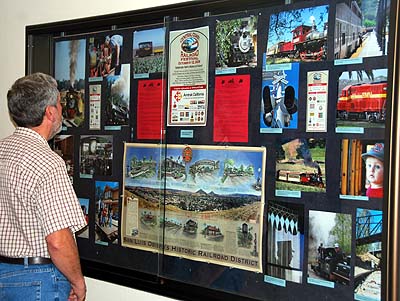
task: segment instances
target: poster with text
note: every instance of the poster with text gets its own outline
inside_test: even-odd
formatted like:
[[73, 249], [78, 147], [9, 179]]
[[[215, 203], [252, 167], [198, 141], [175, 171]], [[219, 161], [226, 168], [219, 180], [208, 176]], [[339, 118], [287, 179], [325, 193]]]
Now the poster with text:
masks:
[[89, 129], [92, 130], [100, 130], [101, 128], [101, 85], [89, 85]]
[[81, 39], [79, 40], [72, 40], [56, 42], [55, 45], [55, 59], [54, 63], [55, 71], [55, 78], [60, 92], [63, 120], [63, 125], [67, 127], [76, 127], [83, 126], [84, 118], [85, 81], [85, 49], [86, 39]]
[[242, 75], [229, 75], [216, 77], [215, 82], [214, 107], [213, 141], [226, 143], [231, 142], [248, 142], [249, 105], [250, 87], [250, 75], [246, 74]]
[[307, 102], [306, 125], [306, 132], [327, 132], [327, 122], [328, 100], [328, 79], [329, 73], [328, 69], [323, 71], [315, 71], [307, 72]]
[[208, 93], [209, 45], [209, 27], [200, 27], [200, 28], [176, 31], [170, 31], [169, 54], [168, 89], [168, 105], [167, 126], [205, 126], [207, 119]]
[[124, 186], [122, 212], [122, 245], [133, 248], [154, 252], [163, 250], [166, 255], [181, 257], [193, 260], [212, 263], [257, 272], [262, 272], [262, 240], [266, 149], [262, 147], [235, 147], [168, 145], [165, 155], [161, 156], [159, 145], [126, 143], [125, 147], [124, 162]]
[[156, 139], [160, 140], [163, 136], [164, 124], [164, 95], [165, 95], [164, 91], [165, 79], [155, 79], [153, 80], [145, 79], [138, 81], [137, 108], [137, 112], [136, 116], [137, 122], [137, 139]]

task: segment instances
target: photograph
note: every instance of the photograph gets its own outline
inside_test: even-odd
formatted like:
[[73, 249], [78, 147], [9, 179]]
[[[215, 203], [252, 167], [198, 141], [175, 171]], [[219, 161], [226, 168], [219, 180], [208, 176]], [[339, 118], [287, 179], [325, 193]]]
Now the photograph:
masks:
[[266, 55], [266, 64], [277, 64], [295, 62], [306, 62], [325, 61], [327, 58], [327, 40], [328, 24], [329, 6], [325, 5], [288, 11], [283, 11], [276, 14], [272, 14], [269, 19], [268, 36]]
[[309, 217], [308, 266], [308, 282], [316, 285], [329, 286], [327, 282], [331, 282], [335, 287], [339, 285], [350, 285], [351, 267], [350, 263], [351, 259], [352, 225], [352, 219], [351, 214], [347, 214], [330, 212], [309, 210]]
[[134, 78], [142, 77], [151, 73], [164, 72], [165, 68], [165, 60], [164, 56], [165, 52], [165, 26], [160, 28], [150, 29], [146, 30], [134, 31], [133, 36], [133, 74]]
[[107, 76], [107, 82], [105, 94], [105, 126], [129, 125], [129, 114], [130, 92], [130, 64], [122, 64], [121, 69], [120, 75], [112, 76]]
[[309, 139], [299, 138], [290, 140], [282, 139], [280, 144], [277, 145], [276, 164], [276, 190], [291, 191], [318, 192], [326, 192], [326, 173], [325, 164], [326, 140], [322, 138], [307, 138]]
[[276, 133], [277, 130], [282, 133], [282, 129], [297, 129], [298, 125], [298, 101], [299, 79], [299, 63], [292, 63], [285, 69], [274, 71], [266, 71], [263, 67], [262, 80], [262, 95], [260, 116], [260, 133]]
[[334, 59], [350, 59], [359, 59], [365, 57], [381, 56], [387, 54], [387, 48], [389, 33], [389, 11], [390, 1], [368, 0], [359, 0], [355, 1], [346, 1], [336, 4], [335, 36], [334, 39]]
[[336, 108], [336, 131], [349, 133], [356, 132], [354, 133], [363, 132], [369, 128], [385, 128], [387, 97], [387, 69], [378, 69], [364, 70], [357, 70], [342, 72], [338, 80], [338, 98]]
[[76, 233], [76, 236], [82, 238], [88, 239], [89, 237], [89, 206], [90, 200], [86, 198], [78, 198], [80, 204], [87, 224], [88, 225]]
[[87, 178], [91, 178], [95, 175], [106, 176], [112, 175], [112, 168], [113, 146], [113, 136], [109, 135], [100, 135], [96, 136], [86, 135], [82, 135], [80, 138], [80, 177]]
[[379, 210], [375, 210], [362, 208], [357, 208], [356, 215], [356, 251], [354, 279], [355, 291], [354, 289], [355, 300], [364, 301], [364, 300], [379, 301], [381, 300], [381, 284], [382, 280], [381, 275], [382, 243], [383, 212]]
[[379, 141], [352, 139], [343, 139], [341, 143], [341, 175], [340, 198], [352, 200], [367, 200], [370, 198], [383, 198], [384, 186], [384, 143]]
[[267, 239], [266, 243], [267, 255], [266, 269], [265, 274], [276, 278], [298, 283], [302, 283], [303, 275], [302, 269], [304, 256], [304, 205], [298, 204], [274, 201], [268, 201], [267, 218]]
[[119, 209], [119, 182], [105, 181], [95, 181], [95, 236], [96, 234], [95, 243], [108, 245], [110, 243], [117, 244], [118, 242]]
[[60, 41], [55, 43], [55, 59], [54, 64], [55, 68], [55, 72], [54, 76], [57, 82], [61, 100], [63, 121], [63, 125], [67, 127], [76, 127], [83, 126], [84, 120], [85, 81], [85, 49], [86, 39], [76, 40]]
[[251, 16], [247, 17], [223, 21], [217, 20], [216, 23], [216, 68], [219, 69], [237, 67], [256, 67], [257, 63], [257, 16]]
[[68, 175], [69, 176], [72, 183], [73, 183], [74, 167], [74, 136], [72, 135], [56, 135], [53, 140], [53, 149], [65, 162]]
[[121, 66], [121, 59], [123, 44], [123, 36], [116, 34], [114, 35], [105, 35], [93, 37], [89, 38], [88, 48], [89, 58], [89, 82], [94, 81], [101, 81], [105, 77], [112, 75], [119, 75]]

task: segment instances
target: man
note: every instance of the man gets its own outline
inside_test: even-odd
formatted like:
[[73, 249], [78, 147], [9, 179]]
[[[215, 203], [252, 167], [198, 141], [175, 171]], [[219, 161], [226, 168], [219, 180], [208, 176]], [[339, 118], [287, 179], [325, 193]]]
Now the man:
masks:
[[0, 141], [0, 290], [0, 300], [79, 300], [85, 300], [86, 286], [81, 270], [78, 252], [73, 233], [86, 226], [86, 223], [80, 205], [67, 174], [65, 164], [61, 157], [50, 149], [47, 141], [60, 131], [62, 122], [62, 109], [56, 81], [50, 76], [40, 73], [36, 73], [18, 79], [12, 86], [7, 95], [9, 112], [17, 127], [12, 135]]

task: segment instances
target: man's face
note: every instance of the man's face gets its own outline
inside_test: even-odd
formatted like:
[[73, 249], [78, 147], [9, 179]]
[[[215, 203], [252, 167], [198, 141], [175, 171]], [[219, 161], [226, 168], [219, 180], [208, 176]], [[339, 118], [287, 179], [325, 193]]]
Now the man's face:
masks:
[[384, 171], [383, 162], [376, 158], [372, 157], [368, 157], [365, 161], [366, 165], [366, 176], [371, 185], [371, 188], [379, 188], [383, 186], [383, 179]]
[[53, 124], [52, 126], [52, 130], [50, 139], [54, 137], [55, 135], [61, 131], [62, 127], [62, 106], [60, 102], [60, 94], [58, 94], [56, 109], [57, 109], [56, 119]]

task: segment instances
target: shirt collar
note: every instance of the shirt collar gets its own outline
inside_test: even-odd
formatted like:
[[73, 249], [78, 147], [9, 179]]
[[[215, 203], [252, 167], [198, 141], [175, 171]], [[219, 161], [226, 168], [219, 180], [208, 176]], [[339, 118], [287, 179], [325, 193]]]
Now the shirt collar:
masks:
[[17, 127], [15, 131], [15, 134], [29, 137], [34, 138], [42, 142], [47, 145], [49, 145], [48, 144], [47, 140], [38, 133], [33, 130], [29, 128], [23, 127]]

